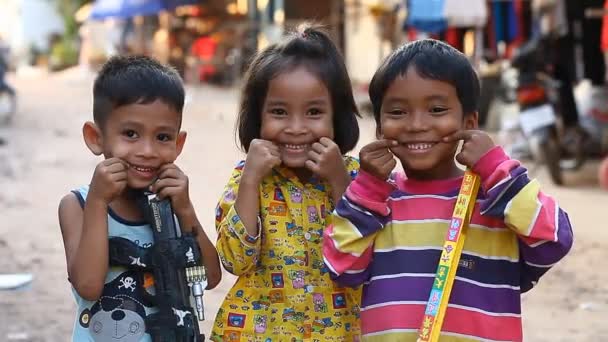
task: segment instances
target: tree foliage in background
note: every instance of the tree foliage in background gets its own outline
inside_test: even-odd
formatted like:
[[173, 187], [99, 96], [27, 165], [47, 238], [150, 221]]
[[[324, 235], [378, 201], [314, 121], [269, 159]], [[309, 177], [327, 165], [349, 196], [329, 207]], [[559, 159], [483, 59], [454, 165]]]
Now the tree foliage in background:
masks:
[[87, 3], [92, 2], [92, 0], [57, 0], [57, 4], [59, 12], [63, 18], [64, 22], [65, 30], [65, 35], [71, 37], [76, 37], [78, 30], [78, 24], [76, 21], [74, 16], [77, 10], [83, 5]]
[[91, 0], [56, 0], [59, 13], [62, 17], [64, 22], [65, 32], [62, 37], [58, 37], [52, 42], [51, 53], [49, 64], [50, 70], [60, 70], [78, 63], [78, 24], [75, 18], [76, 11], [83, 5], [93, 1]]

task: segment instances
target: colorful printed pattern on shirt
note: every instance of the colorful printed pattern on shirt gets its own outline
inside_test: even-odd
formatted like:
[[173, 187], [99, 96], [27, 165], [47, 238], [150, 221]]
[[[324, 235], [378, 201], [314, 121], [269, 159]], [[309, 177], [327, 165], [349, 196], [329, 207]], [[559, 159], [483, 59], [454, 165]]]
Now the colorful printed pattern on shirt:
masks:
[[[313, 181], [303, 184], [287, 169], [276, 170], [262, 182], [260, 194], [261, 220], [261, 237], [252, 237], [248, 235], [233, 206], [238, 190], [242, 164], [235, 170], [218, 206], [216, 221], [218, 232], [217, 248], [224, 267], [240, 277], [227, 296], [216, 318], [212, 334], [213, 341], [359, 341], [359, 322], [360, 290], [340, 287], [331, 281], [328, 270], [323, 261], [321, 247], [323, 230], [333, 206], [329, 199], [330, 189], [324, 182]], [[358, 161], [347, 157], [347, 167], [354, 177], [358, 168]]]

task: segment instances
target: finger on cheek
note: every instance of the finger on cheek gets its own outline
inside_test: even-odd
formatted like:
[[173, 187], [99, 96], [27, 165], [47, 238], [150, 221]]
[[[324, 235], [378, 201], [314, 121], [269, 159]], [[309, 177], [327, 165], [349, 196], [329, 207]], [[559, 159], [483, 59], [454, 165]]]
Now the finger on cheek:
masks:
[[310, 170], [314, 172], [318, 171], [317, 170], [317, 165], [314, 161], [310, 160], [308, 160], [305, 162], [305, 166]]

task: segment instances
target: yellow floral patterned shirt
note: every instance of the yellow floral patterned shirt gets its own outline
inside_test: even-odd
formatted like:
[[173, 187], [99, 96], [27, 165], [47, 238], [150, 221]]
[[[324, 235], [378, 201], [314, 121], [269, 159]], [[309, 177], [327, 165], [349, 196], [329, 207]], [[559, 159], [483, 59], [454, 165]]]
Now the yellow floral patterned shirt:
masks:
[[[342, 288], [331, 280], [322, 255], [322, 233], [333, 209], [329, 187], [326, 183], [313, 180], [304, 184], [287, 168], [277, 168], [264, 179], [260, 187], [260, 237], [249, 236], [234, 207], [244, 162], [240, 162], [235, 169], [217, 207], [216, 226], [218, 233], [217, 249], [224, 267], [239, 278], [226, 297], [216, 317], [211, 337], [212, 341], [259, 341], [263, 342], [282, 341], [359, 341], [360, 331], [359, 325], [360, 289]], [[351, 157], [345, 157], [345, 162], [352, 177], [358, 172], [359, 162]]]

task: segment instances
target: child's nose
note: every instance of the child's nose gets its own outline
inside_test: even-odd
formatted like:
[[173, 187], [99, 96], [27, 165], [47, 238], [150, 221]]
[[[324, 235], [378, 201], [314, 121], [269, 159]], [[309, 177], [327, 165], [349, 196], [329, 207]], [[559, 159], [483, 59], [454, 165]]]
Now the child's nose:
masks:
[[428, 129], [428, 123], [427, 116], [423, 113], [415, 112], [410, 118], [409, 122], [408, 127], [410, 131], [423, 131]]
[[288, 122], [288, 127], [287, 125], [286, 131], [292, 134], [302, 134], [306, 132], [307, 131], [307, 127], [306, 123], [304, 119], [298, 116], [293, 116]]
[[142, 140], [142, 141], [139, 147], [139, 154], [142, 156], [147, 157], [152, 156], [154, 155], [156, 150], [155, 149], [154, 142], [145, 140]]

